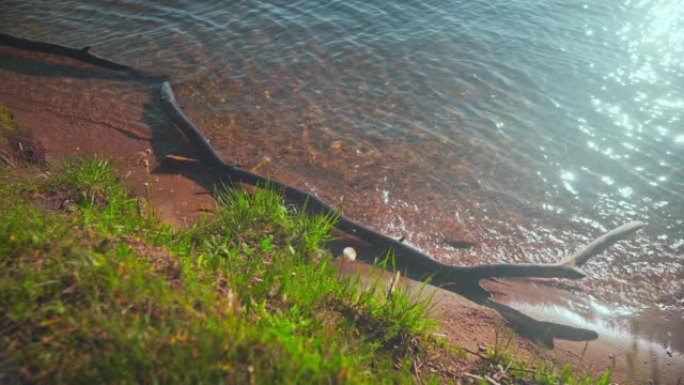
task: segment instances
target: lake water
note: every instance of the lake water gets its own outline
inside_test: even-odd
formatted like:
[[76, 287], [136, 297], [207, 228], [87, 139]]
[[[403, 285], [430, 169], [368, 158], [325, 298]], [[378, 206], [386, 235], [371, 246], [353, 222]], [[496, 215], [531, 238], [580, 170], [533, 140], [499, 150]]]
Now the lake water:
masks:
[[[408, 240], [442, 261], [454, 264], [555, 261], [609, 229], [634, 219], [649, 223], [639, 236], [615, 246], [585, 266], [590, 277], [573, 286], [621, 314], [657, 313], [671, 320], [667, 333], [681, 334], [684, 292], [684, 5], [680, 0], [598, 1], [525, 0], [321, 1], [54, 1], [2, 0], [0, 32], [75, 46], [90, 45], [95, 53], [140, 69], [170, 75], [183, 107], [228, 161], [313, 192], [360, 222]], [[460, 241], [476, 242], [475, 248], [456, 250], [449, 245]]]

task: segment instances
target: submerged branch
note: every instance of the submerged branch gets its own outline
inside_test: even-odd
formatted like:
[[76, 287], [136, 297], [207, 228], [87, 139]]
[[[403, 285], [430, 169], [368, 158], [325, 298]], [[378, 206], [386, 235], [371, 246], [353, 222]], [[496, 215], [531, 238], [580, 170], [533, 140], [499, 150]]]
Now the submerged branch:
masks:
[[591, 257], [601, 253], [610, 246], [620, 240], [634, 233], [645, 226], [645, 223], [638, 221], [634, 221], [615, 228], [602, 236], [596, 239], [569, 257], [563, 260], [561, 264], [569, 266], [577, 267], [581, 266], [588, 261]]
[[0, 33], [0, 45], [2, 45], [60, 56], [65, 57], [106, 69], [117, 71], [136, 77], [153, 81], [163, 80], [164, 77], [145, 73], [125, 64], [120, 63], [100, 57], [90, 52], [91, 46], [85, 46], [80, 49], [59, 44], [32, 40], [2, 33]]
[[339, 218], [337, 228], [371, 244], [393, 252], [396, 260], [397, 269], [406, 271], [412, 277], [431, 277], [432, 281], [444, 285], [466, 282], [476, 282], [483, 278], [506, 277], [526, 277], [579, 279], [587, 275], [577, 267], [585, 263], [589, 258], [601, 252], [614, 243], [644, 226], [642, 222], [634, 222], [621, 226], [599, 238], [566, 260], [552, 264], [499, 264], [470, 266], [466, 267], [442, 264], [409, 245], [364, 226], [346, 217], [316, 197], [303, 191], [271, 180], [243, 169], [225, 163], [198, 129], [185, 115], [176, 102], [171, 85], [165, 81], [161, 87], [160, 101], [167, 115], [194, 147], [198, 149], [201, 157], [212, 167], [218, 170], [230, 182], [236, 182], [259, 186], [270, 186], [283, 192], [286, 199], [298, 205], [312, 214], [321, 214], [334, 215]]
[[4, 45], [57, 55], [64, 56], [104, 68], [119, 71], [135, 71], [132, 67], [106, 59], [97, 56], [89, 52], [91, 47], [87, 46], [80, 48], [75, 48], [53, 43], [42, 42], [13, 36], [6, 34], [0, 34], [0, 45]]

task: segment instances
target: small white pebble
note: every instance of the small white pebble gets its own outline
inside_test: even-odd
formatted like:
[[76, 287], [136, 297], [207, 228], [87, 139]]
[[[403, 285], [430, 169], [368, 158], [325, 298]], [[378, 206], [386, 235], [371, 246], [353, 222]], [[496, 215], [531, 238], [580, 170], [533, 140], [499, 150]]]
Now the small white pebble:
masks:
[[345, 249], [344, 247], [343, 254], [344, 258], [349, 261], [355, 261], [357, 255], [355, 249], [352, 247], [346, 247]]

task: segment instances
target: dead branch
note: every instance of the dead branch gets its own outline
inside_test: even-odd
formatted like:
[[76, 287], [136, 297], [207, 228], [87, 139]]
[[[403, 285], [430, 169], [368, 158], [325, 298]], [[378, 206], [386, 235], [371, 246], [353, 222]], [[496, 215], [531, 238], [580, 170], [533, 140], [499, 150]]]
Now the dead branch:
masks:
[[152, 81], [162, 81], [165, 77], [146, 73], [124, 64], [100, 57], [90, 52], [91, 47], [87, 46], [76, 48], [54, 43], [32, 40], [15, 36], [8, 34], [0, 33], [0, 45], [2, 45], [44, 53], [70, 58], [81, 62], [86, 63], [102, 68], [115, 71], [135, 77]]
[[268, 186], [278, 191], [282, 191], [286, 199], [298, 205], [311, 214], [334, 215], [338, 217], [337, 229], [357, 237], [371, 244], [393, 252], [397, 268], [404, 271], [410, 277], [423, 278], [430, 277], [433, 283], [444, 285], [455, 284], [463, 282], [476, 282], [483, 278], [512, 277], [567, 278], [572, 279], [584, 278], [586, 274], [578, 268], [591, 257], [601, 252], [614, 243], [644, 226], [642, 222], [633, 222], [617, 228], [599, 238], [569, 258], [558, 263], [546, 264], [504, 264], [480, 265], [464, 267], [442, 264], [420, 251], [398, 240], [375, 231], [348, 218], [335, 209], [309, 193], [266, 178], [235, 166], [225, 163], [198, 129], [185, 115], [176, 102], [171, 86], [168, 82], [162, 82], [160, 100], [167, 115], [199, 153], [204, 161], [230, 183], [236, 182], [259, 186]]
[[485, 360], [490, 360], [490, 358], [480, 353], [476, 352], [473, 351], [463, 347], [460, 348], [462, 349], [466, 352], [481, 358]]
[[104, 68], [117, 71], [135, 71], [132, 67], [101, 58], [89, 52], [91, 47], [87, 46], [80, 48], [74, 48], [53, 43], [49, 43], [22, 38], [6, 34], [0, 34], [0, 44], [41, 52], [69, 57], [80, 61]]

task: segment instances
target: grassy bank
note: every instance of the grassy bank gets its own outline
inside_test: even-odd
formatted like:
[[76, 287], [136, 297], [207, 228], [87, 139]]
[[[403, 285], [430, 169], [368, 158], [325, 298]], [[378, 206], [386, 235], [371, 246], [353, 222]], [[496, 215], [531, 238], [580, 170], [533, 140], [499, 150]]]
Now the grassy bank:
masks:
[[11, 170], [5, 168], [0, 193], [0, 214], [6, 219], [0, 226], [0, 252], [3, 267], [0, 275], [3, 372], [5, 380], [92, 383], [102, 379], [131, 383], [299, 382], [304, 383], [366, 382], [411, 382], [411, 361], [421, 355], [423, 342], [432, 323], [425, 315], [426, 302], [413, 302], [402, 292], [388, 297], [363, 290], [354, 280], [341, 279], [318, 244], [327, 238], [334, 218], [312, 217], [288, 212], [277, 195], [264, 190], [251, 195], [239, 191], [220, 197], [215, 218], [200, 221], [187, 231], [174, 231], [154, 220], [142, 201], [128, 197], [108, 163], [100, 160], [66, 162], [48, 174], [37, 172], [18, 183], [10, 181]]
[[279, 194], [261, 189], [251, 194], [241, 191], [218, 194], [216, 211], [187, 229], [173, 229], [159, 222], [144, 200], [130, 196], [107, 160], [74, 159], [48, 168], [18, 164], [0, 166], [0, 347], [0, 383], [226, 383], [247, 384], [266, 383], [438, 383], [468, 381], [485, 384], [505, 368], [499, 383], [587, 384], [596, 382], [589, 378], [578, 378], [552, 367], [519, 370], [524, 364], [512, 362], [511, 353], [500, 347], [482, 353], [485, 358], [465, 371], [455, 363], [463, 362], [460, 350], [430, 336], [436, 323], [428, 316], [429, 300], [418, 300], [401, 291], [388, 295], [382, 285], [362, 285], [357, 278], [343, 278], [320, 244], [329, 238], [335, 217], [308, 217], [285, 207]]

